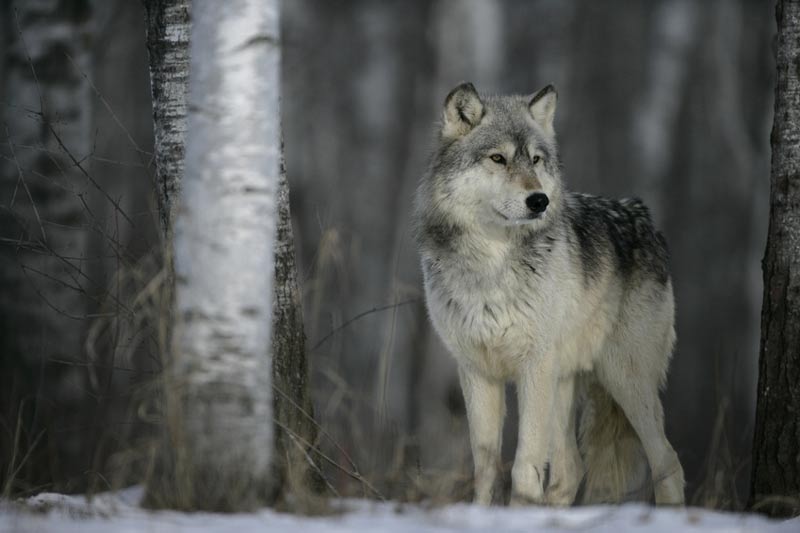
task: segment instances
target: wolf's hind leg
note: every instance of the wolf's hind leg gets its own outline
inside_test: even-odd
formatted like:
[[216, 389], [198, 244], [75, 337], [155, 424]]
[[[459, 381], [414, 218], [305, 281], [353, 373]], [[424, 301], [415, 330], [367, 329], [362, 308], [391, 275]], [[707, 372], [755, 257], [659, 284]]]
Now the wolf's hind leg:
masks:
[[658, 393], [658, 380], [648, 380], [647, 374], [640, 375], [634, 370], [640, 365], [634, 364], [613, 364], [613, 368], [608, 368], [608, 361], [604, 367], [598, 368], [597, 376], [601, 383], [621, 408], [639, 437], [650, 465], [654, 487], [656, 505], [684, 505], [684, 473], [676, 453], [668, 441], [664, 432], [663, 410]]
[[474, 464], [475, 502], [484, 505], [491, 505], [498, 485], [503, 422], [505, 414], [505, 384], [501, 381], [490, 380], [481, 374], [461, 365], [459, 369], [459, 375], [467, 412], [473, 460]]

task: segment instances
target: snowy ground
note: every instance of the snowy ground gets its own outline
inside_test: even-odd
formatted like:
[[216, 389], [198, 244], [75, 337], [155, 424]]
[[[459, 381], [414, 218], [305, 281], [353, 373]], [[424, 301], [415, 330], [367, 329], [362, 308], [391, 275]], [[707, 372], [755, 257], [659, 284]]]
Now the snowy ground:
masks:
[[52, 494], [42, 494], [22, 504], [0, 503], [0, 533], [32, 533], [36, 532], [83, 533], [163, 532], [188, 533], [269, 533], [283, 531], [298, 533], [370, 532], [393, 533], [403, 531], [424, 532], [489, 531], [493, 533], [532, 531], [613, 531], [682, 532], [686, 531], [751, 532], [800, 532], [800, 518], [789, 521], [771, 521], [756, 515], [740, 515], [696, 509], [655, 509], [640, 505], [627, 505], [620, 507], [589, 507], [565, 509], [525, 508], [486, 508], [465, 504], [458, 504], [432, 509], [415, 506], [352, 500], [340, 503], [346, 511], [339, 515], [322, 517], [305, 517], [279, 513], [269, 510], [251, 514], [226, 515], [201, 513], [153, 512], [142, 510], [136, 505], [141, 493], [138, 489], [130, 489], [114, 494], [107, 494], [96, 497], [91, 504], [81, 497]]

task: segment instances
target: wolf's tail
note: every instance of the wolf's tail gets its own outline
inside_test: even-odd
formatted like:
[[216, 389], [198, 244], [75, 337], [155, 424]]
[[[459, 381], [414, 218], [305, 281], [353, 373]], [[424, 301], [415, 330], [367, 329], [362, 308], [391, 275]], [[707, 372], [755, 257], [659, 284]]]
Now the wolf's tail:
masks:
[[582, 489], [579, 494], [579, 503], [588, 504], [618, 503], [624, 501], [648, 500], [653, 491], [649, 466], [641, 442], [621, 409], [599, 383], [593, 381], [582, 383], [582, 408], [578, 422], [578, 430], [579, 448], [586, 468], [586, 472]]

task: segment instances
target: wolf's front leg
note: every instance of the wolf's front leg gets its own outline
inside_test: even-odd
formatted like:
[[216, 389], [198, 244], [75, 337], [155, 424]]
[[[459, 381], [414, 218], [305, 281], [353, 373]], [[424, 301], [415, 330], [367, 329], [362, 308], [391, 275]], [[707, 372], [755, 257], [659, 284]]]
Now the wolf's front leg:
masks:
[[470, 433], [470, 439], [474, 464], [475, 502], [485, 505], [491, 505], [497, 484], [499, 471], [503, 421], [505, 413], [505, 391], [503, 382], [489, 379], [470, 368], [460, 365], [459, 375], [466, 406]]
[[545, 503], [544, 485], [549, 464], [549, 448], [558, 425], [554, 423], [554, 410], [557, 387], [557, 374], [551, 369], [552, 364], [539, 358], [526, 361], [522, 366], [517, 381], [517, 393], [519, 409], [519, 435], [516, 454], [512, 471], [512, 492], [511, 505], [538, 504]]
[[550, 461], [549, 482], [546, 488], [545, 495], [546, 502], [551, 505], [568, 506], [573, 503], [583, 474], [583, 464], [577, 444], [575, 422], [575, 379], [573, 375], [559, 378], [557, 385], [557, 390], [551, 416], [553, 423], [552, 441], [550, 445]]

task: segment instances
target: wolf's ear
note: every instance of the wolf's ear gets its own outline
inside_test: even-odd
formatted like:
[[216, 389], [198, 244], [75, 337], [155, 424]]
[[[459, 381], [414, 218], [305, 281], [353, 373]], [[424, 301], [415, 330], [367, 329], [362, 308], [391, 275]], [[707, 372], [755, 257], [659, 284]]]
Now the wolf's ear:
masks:
[[557, 94], [555, 89], [552, 85], [548, 85], [533, 96], [528, 104], [531, 113], [535, 121], [541, 125], [548, 134], [554, 134], [553, 124], [557, 101]]
[[446, 97], [444, 106], [442, 135], [451, 138], [456, 138], [465, 135], [479, 124], [484, 114], [484, 106], [475, 88], [472, 83], [466, 82], [456, 87]]

